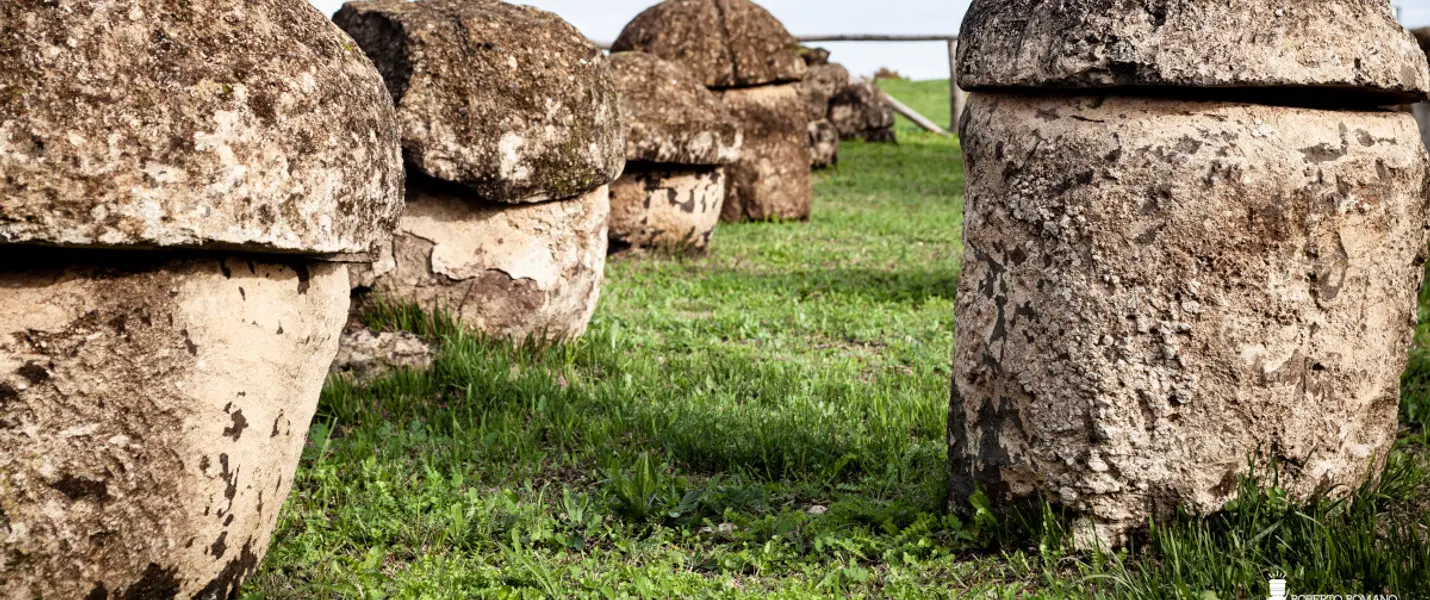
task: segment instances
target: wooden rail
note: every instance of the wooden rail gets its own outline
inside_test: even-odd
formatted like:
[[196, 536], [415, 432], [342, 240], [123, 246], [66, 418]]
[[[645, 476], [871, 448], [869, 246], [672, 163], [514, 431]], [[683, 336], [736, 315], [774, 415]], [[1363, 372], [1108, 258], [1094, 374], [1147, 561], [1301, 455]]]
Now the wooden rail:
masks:
[[909, 119], [924, 130], [928, 131], [941, 136], [949, 136], [950, 133], [919, 113], [915, 111], [887, 93], [880, 90], [879, 93], [893, 108], [895, 112]]

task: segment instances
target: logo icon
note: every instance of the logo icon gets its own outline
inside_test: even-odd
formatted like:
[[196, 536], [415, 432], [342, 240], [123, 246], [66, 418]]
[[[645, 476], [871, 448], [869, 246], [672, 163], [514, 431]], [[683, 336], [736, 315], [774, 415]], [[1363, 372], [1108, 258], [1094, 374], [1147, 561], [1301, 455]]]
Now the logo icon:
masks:
[[1268, 583], [1270, 595], [1269, 600], [1286, 600], [1288, 595], [1288, 589], [1286, 577], [1284, 573], [1273, 573]]

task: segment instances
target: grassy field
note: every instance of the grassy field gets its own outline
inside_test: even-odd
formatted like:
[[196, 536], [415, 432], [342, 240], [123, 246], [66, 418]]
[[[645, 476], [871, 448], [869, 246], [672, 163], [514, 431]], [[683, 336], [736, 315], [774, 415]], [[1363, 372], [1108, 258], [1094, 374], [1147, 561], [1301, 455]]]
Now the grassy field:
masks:
[[[364, 388], [331, 382], [271, 551], [244, 593], [252, 598], [821, 598], [1265, 598], [1268, 571], [1289, 572], [1294, 593], [1398, 593], [1401, 598], [1430, 597], [1425, 421], [1430, 407], [1430, 360], [1418, 360], [1407, 380], [1405, 440], [1381, 485], [1355, 494], [1356, 501], [1297, 506], [1251, 488], [1227, 516], [1159, 525], [1148, 540], [1115, 555], [1070, 551], [1057, 514], [1003, 522], [982, 510], [969, 522], [945, 514], [945, 429], [960, 239], [962, 173], [956, 141], [914, 133], [902, 122], [900, 145], [845, 144], [839, 169], [818, 175], [814, 218], [808, 223], [723, 225], [708, 256], [696, 259], [631, 258], [612, 262], [599, 311], [586, 338], [570, 346], [512, 349], [467, 335], [446, 324], [406, 311], [371, 316], [374, 326], [415, 330], [440, 341], [442, 354], [431, 372], [405, 373]], [[944, 83], [886, 82], [893, 94], [941, 123], [948, 118]]]

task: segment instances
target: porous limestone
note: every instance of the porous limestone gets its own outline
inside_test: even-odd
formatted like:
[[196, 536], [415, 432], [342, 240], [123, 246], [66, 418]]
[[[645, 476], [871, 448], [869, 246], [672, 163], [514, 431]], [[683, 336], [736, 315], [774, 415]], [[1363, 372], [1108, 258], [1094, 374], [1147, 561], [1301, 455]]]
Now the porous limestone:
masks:
[[358, 384], [370, 383], [400, 369], [421, 371], [431, 368], [434, 353], [431, 345], [416, 334], [406, 331], [374, 331], [364, 326], [344, 333], [340, 341], [338, 352], [329, 371], [330, 375], [344, 377]]
[[[1224, 97], [1231, 92], [1252, 98], [1277, 97], [1276, 103], [1346, 104], [1346, 97], [1381, 105], [1410, 103], [1423, 99], [1430, 88], [1430, 69], [1414, 38], [1399, 25], [1387, 0], [1264, 0], [1252, 3], [1199, 0], [1072, 0], [1054, 5], [1037, 0], [974, 0], [968, 11], [959, 40], [959, 86], [969, 91], [1020, 88], [1157, 88], [1180, 94], [1216, 92]], [[1294, 92], [1312, 87], [1315, 93]]]
[[698, 252], [706, 249], [720, 216], [726, 193], [725, 176], [721, 167], [740, 159], [743, 141], [740, 122], [721, 99], [677, 65], [650, 54], [634, 52], [612, 54], [611, 63], [620, 92], [622, 112], [627, 131], [627, 169], [620, 179], [612, 185], [610, 233], [611, 249], [652, 248], [677, 252]]
[[603, 186], [572, 200], [521, 205], [485, 202], [461, 188], [438, 182], [409, 180], [406, 211], [390, 246], [383, 249], [374, 265], [354, 267], [354, 286], [368, 294], [368, 299], [415, 305], [431, 311], [442, 311], [474, 329], [495, 337], [520, 341], [529, 338], [564, 340], [582, 336], [596, 307], [603, 278], [608, 243], [606, 228], [610, 199], [609, 187]]
[[808, 70], [795, 39], [768, 11], [747, 0], [667, 0], [642, 13], [627, 25], [613, 46], [614, 51], [640, 51], [659, 56], [687, 70], [706, 87], [718, 92], [743, 125], [745, 144], [740, 160], [727, 168], [728, 188], [722, 212], [722, 221], [797, 219], [808, 218], [812, 193], [810, 172], [811, 160], [805, 109], [796, 85]]
[[681, 65], [709, 88], [750, 87], [799, 81], [807, 68], [798, 51], [798, 44], [781, 23], [761, 7], [747, 0], [667, 0], [644, 11], [626, 26], [612, 46], [612, 52], [635, 51], [647, 52]]
[[835, 126], [842, 140], [860, 140], [870, 142], [892, 143], [896, 141], [895, 126], [895, 115], [893, 107], [874, 82], [866, 80], [857, 80], [849, 83], [830, 99], [829, 119]]
[[183, 255], [160, 252], [98, 252], [0, 245], [0, 403], [0, 598], [236, 598], [242, 580], [258, 567], [289, 489], [349, 305], [348, 276], [344, 264], [248, 255]]
[[1044, 498], [1079, 515], [1077, 535], [1082, 544], [1119, 542], [1127, 530], [1176, 512], [1215, 513], [1234, 497], [1251, 464], [1279, 469], [1279, 485], [1301, 500], [1319, 492], [1344, 493], [1378, 474], [1395, 441], [1400, 380], [1416, 323], [1416, 302], [1426, 253], [1427, 159], [1412, 116], [1401, 112], [1306, 109], [1241, 103], [1148, 98], [974, 93], [962, 131], [967, 176], [964, 268], [958, 292], [954, 393], [950, 411], [951, 497], [957, 506], [980, 487], [1002, 509]]
[[840, 138], [838, 128], [831, 122], [827, 120], [820, 120], [809, 123], [808, 128], [811, 152], [811, 166], [816, 169], [828, 168], [838, 164], [838, 156], [840, 144]]
[[829, 119], [831, 101], [851, 84], [851, 77], [846, 68], [839, 64], [811, 65], [805, 77], [799, 84], [800, 95], [805, 104], [807, 118], [812, 122]]
[[741, 126], [718, 96], [704, 88], [693, 76], [676, 64], [644, 52], [622, 52], [610, 56], [611, 68], [617, 87], [626, 141], [626, 160], [658, 164], [715, 165], [729, 164], [739, 159], [743, 140]]
[[648, 165], [633, 164], [621, 178], [611, 186], [611, 213], [609, 223], [611, 250], [616, 251], [632, 248], [656, 248], [679, 253], [699, 253], [707, 248], [720, 216], [726, 193], [725, 176], [722, 168]]
[[307, 3], [294, 0], [120, 0], [109, 2], [0, 2], [0, 182], [0, 243], [113, 248], [200, 248], [300, 254], [365, 254], [384, 241], [401, 210], [402, 165], [392, 107], [377, 71], [347, 37]]
[[774, 220], [801, 220], [809, 218], [812, 200], [811, 151], [805, 111], [796, 86], [789, 84], [725, 90], [720, 92], [725, 102], [744, 125], [744, 149], [740, 161], [727, 167], [728, 189], [721, 219], [727, 222]]
[[559, 16], [533, 8], [488, 0], [373, 0], [347, 3], [333, 18], [376, 63], [396, 104], [403, 149], [412, 168], [425, 176], [467, 186], [488, 202], [521, 204], [573, 198], [615, 180], [623, 170], [625, 147], [612, 77], [602, 50]]

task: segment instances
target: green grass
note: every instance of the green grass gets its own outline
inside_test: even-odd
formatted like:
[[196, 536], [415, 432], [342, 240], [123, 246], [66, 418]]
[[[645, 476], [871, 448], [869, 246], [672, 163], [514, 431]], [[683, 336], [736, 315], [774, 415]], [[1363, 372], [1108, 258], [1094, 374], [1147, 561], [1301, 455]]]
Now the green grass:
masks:
[[[950, 121], [951, 107], [949, 100], [949, 84], [947, 80], [910, 81], [902, 79], [898, 80], [881, 80], [877, 83], [887, 93], [947, 130], [953, 125]], [[900, 115], [896, 117], [896, 132], [900, 135], [923, 132], [913, 122]]]
[[[1394, 592], [1402, 598], [1430, 597], [1425, 424], [1430, 387], [1430, 354], [1419, 354], [1406, 382], [1406, 439], [1380, 485], [1359, 491], [1352, 502], [1327, 500], [1300, 507], [1252, 485], [1227, 515], [1158, 525], [1147, 539], [1115, 555], [1072, 552], [1056, 513], [1000, 521], [983, 508], [965, 522], [944, 512], [945, 424], [960, 239], [962, 173], [956, 140], [904, 132], [899, 145], [845, 144], [839, 169], [818, 176], [814, 218], [808, 223], [723, 225], [708, 256], [694, 259], [623, 259], [609, 264], [602, 302], [588, 337], [572, 345], [514, 349], [465, 334], [451, 324], [407, 310], [369, 316], [375, 326], [411, 329], [440, 340], [442, 352], [431, 372], [400, 374], [362, 389], [337, 380], [329, 385], [270, 553], [244, 593], [252, 598], [768, 598], [1086, 598], [1265, 598], [1267, 572], [1290, 572], [1294, 593]], [[937, 103], [931, 84], [925, 98], [905, 102]]]

